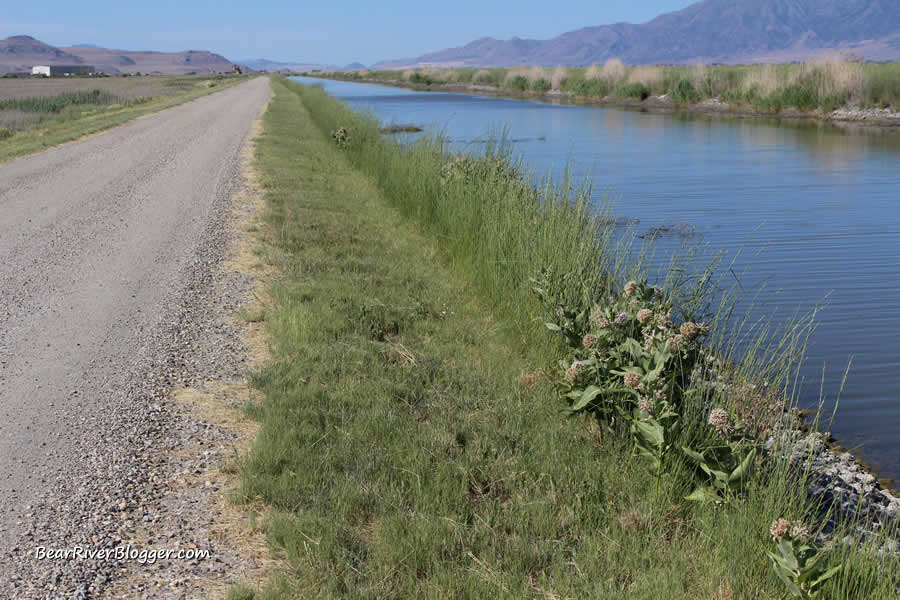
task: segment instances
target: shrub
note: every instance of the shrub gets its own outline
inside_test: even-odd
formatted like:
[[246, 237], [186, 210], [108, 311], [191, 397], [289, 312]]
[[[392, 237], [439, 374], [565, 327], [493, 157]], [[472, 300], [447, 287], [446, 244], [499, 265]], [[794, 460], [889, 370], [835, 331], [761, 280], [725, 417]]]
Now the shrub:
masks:
[[524, 91], [529, 89], [530, 83], [526, 77], [522, 75], [515, 75], [508, 79], [504, 82], [504, 86], [509, 89], [520, 91]]
[[574, 90], [577, 95], [588, 97], [604, 97], [609, 95], [611, 86], [608, 80], [604, 79], [586, 79], [579, 82]]
[[421, 72], [417, 71], [409, 77], [408, 81], [415, 84], [427, 85], [431, 85], [437, 82], [429, 76]]
[[531, 82], [530, 87], [531, 90], [542, 93], [546, 92], [551, 89], [551, 82], [543, 78], [541, 78]]
[[895, 107], [900, 109], [900, 69], [895, 65], [877, 65], [869, 71], [863, 94], [865, 105], [881, 108]]
[[647, 86], [642, 83], [632, 82], [633, 83], [628, 83], [620, 87], [616, 92], [616, 96], [622, 98], [636, 98], [642, 100], [644, 100], [650, 96], [650, 91]]
[[0, 127], [0, 140], [4, 140], [9, 138], [12, 137], [13, 133], [9, 128]]
[[679, 80], [671, 94], [672, 99], [677, 102], [688, 103], [693, 103], [698, 101], [699, 95], [692, 82], [686, 79]]
[[818, 105], [818, 95], [814, 88], [804, 85], [789, 85], [781, 92], [782, 104], [785, 106], [794, 107], [801, 110], [814, 110]]

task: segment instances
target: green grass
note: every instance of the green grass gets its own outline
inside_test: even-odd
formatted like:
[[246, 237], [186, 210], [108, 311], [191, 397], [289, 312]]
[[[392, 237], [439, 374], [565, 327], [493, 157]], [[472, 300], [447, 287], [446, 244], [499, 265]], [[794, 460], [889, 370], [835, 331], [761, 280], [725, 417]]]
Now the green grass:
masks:
[[[277, 78], [256, 156], [269, 211], [261, 253], [282, 275], [270, 290], [273, 302], [265, 320], [273, 342], [273, 361], [253, 378], [266, 400], [247, 409], [262, 425], [252, 452], [242, 467], [237, 500], [264, 501], [274, 509], [265, 526], [270, 545], [286, 564], [261, 595], [236, 587], [232, 597], [476, 598], [491, 597], [704, 598], [778, 598], [784, 593], [763, 552], [772, 546], [766, 531], [773, 518], [805, 516], [797, 481], [777, 469], [752, 481], [749, 497], [735, 509], [684, 502], [692, 481], [681, 466], [663, 479], [660, 494], [655, 493], [655, 479], [625, 437], [603, 429], [592, 415], [564, 416], [554, 386], [559, 374], [554, 360], [567, 355], [535, 319], [543, 315], [527, 279], [538, 266], [553, 266], [565, 282], [560, 293], [576, 303], [588, 289], [608, 288], [615, 279], [635, 274], [605, 223], [589, 212], [580, 195], [550, 188], [539, 195], [498, 163], [453, 159], [432, 143], [407, 149], [380, 136], [375, 121], [358, 115], [320, 91]], [[845, 574], [827, 590], [836, 598], [891, 598], [898, 566], [880, 565], [862, 549], [847, 550]], [[340, 148], [329, 134], [346, 126], [349, 138]]]
[[207, 87], [197, 87], [198, 77], [187, 77], [183, 79], [190, 82], [190, 88], [179, 93], [152, 98], [132, 99], [123, 100], [114, 94], [103, 90], [75, 91], [52, 96], [0, 100], [0, 110], [10, 109], [43, 114], [41, 120], [19, 131], [3, 130], [8, 133], [0, 133], [0, 163], [117, 126], [142, 116], [196, 99], [247, 80], [249, 76], [230, 76], [225, 78], [215, 77], [214, 85]]

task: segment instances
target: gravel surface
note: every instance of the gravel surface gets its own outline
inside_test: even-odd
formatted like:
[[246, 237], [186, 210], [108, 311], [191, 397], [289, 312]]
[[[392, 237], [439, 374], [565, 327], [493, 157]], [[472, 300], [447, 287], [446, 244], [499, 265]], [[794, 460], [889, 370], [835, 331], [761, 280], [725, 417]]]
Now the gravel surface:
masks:
[[[110, 550], [131, 543], [136, 550], [192, 547], [190, 520], [170, 517], [181, 508], [167, 503], [174, 456], [192, 439], [210, 443], [229, 434], [180, 414], [169, 399], [172, 389], [211, 379], [238, 380], [245, 374], [243, 348], [224, 318], [247, 283], [240, 278], [222, 279], [218, 267], [228, 246], [232, 196], [242, 185], [239, 155], [244, 139], [270, 93], [268, 79], [259, 79], [136, 121], [126, 126], [0, 167], [0, 431], [0, 587], [0, 598], [97, 598], [130, 563], [113, 558], [36, 560], [36, 548]], [[233, 566], [221, 555], [205, 561], [159, 561], [154, 568], [179, 570], [187, 580], [204, 571], [211, 578]], [[193, 458], [180, 468], [208, 469]]]

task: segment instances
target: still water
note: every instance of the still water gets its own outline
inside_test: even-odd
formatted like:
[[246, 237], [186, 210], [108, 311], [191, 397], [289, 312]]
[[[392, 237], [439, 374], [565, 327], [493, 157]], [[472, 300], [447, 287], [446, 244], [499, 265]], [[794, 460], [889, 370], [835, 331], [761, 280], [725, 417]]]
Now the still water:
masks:
[[[328, 92], [358, 109], [373, 112], [382, 122], [436, 126], [460, 147], [476, 149], [490, 131], [506, 127], [517, 151], [537, 173], [559, 172], [570, 164], [578, 178], [591, 177], [598, 203], [603, 195], [612, 196], [615, 215], [636, 220], [639, 234], [660, 226], [693, 233], [691, 240], [725, 252], [726, 264], [743, 248], [739, 264], [752, 263], [745, 286], [766, 281], [766, 301], [753, 308], [762, 316], [771, 312], [803, 313], [824, 302], [802, 374], [807, 381], [800, 404], [816, 404], [824, 365], [826, 401], [833, 405], [850, 358], [852, 365], [831, 431], [843, 444], [856, 450], [883, 475], [900, 481], [900, 234], [900, 131], [875, 131], [820, 125], [698, 118], [535, 102], [473, 95], [420, 92], [377, 85], [296, 78], [301, 81], [323, 85]], [[680, 245], [680, 240], [662, 240], [663, 246]]]

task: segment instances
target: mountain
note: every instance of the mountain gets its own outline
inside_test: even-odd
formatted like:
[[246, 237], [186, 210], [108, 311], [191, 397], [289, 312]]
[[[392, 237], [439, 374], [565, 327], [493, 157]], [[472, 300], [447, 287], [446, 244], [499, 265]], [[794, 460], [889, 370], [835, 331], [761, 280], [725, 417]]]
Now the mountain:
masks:
[[357, 71], [366, 69], [366, 66], [364, 64], [357, 62], [353, 62], [341, 68], [340, 70], [345, 71]]
[[461, 47], [447, 49], [410, 59], [382, 61], [371, 68], [396, 68], [421, 65], [445, 66], [584, 65], [619, 58], [629, 64], [716, 62], [726, 63], [781, 62], [804, 60], [828, 51], [851, 52], [870, 60], [900, 60], [900, 4], [895, 0], [704, 0], [679, 11], [663, 14], [644, 24], [621, 23], [588, 27], [565, 33], [549, 40], [481, 38]]
[[0, 41], [0, 73], [11, 72], [30, 72], [32, 66], [44, 64], [84, 64], [84, 60], [77, 56], [39, 41], [32, 37], [24, 35], [18, 35]]
[[246, 65], [254, 70], [276, 72], [280, 71], [287, 72], [299, 72], [317, 70], [335, 70], [336, 66], [313, 63], [289, 62], [279, 62], [261, 58], [259, 59], [248, 59], [242, 60], [240, 64]]
[[190, 50], [172, 53], [149, 51], [136, 51], [81, 47], [74, 46], [61, 49], [67, 52], [78, 56], [87, 64], [94, 65], [97, 70], [108, 73], [145, 73], [158, 72], [166, 74], [181, 74], [190, 72], [205, 73], [230, 72], [235, 63], [218, 54], [203, 50]]
[[22, 35], [0, 40], [0, 73], [13, 72], [30, 72], [33, 65], [50, 65], [83, 64], [93, 65], [98, 72], [114, 73], [158, 72], [169, 74], [194, 72], [203, 73], [231, 71], [234, 63], [218, 54], [200, 50], [191, 50], [172, 53], [144, 51], [112, 50], [86, 44], [61, 48], [49, 45], [30, 36]]

